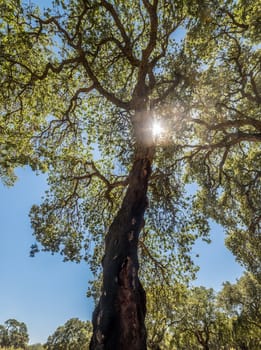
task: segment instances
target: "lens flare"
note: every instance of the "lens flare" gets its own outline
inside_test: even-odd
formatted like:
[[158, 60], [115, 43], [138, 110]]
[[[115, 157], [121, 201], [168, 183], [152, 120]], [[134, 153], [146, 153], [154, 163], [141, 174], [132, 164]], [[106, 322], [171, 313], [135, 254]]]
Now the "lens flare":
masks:
[[160, 123], [161, 122], [155, 121], [152, 126], [152, 133], [154, 137], [158, 137], [163, 133], [163, 129]]

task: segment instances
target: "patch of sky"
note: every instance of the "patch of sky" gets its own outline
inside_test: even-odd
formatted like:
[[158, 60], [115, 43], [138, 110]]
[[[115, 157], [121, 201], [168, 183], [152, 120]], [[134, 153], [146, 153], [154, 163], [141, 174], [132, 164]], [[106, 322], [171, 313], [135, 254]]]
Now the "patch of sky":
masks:
[[182, 43], [186, 36], [186, 28], [183, 26], [181, 25], [179, 26], [173, 32], [170, 37], [173, 41], [179, 44]]
[[11, 317], [26, 323], [30, 336], [30, 343], [42, 342], [46, 341], [48, 336], [53, 333], [55, 329], [74, 316], [82, 319], [91, 318], [91, 313], [93, 309], [93, 302], [85, 297], [88, 280], [92, 277], [88, 267], [85, 263], [78, 264], [72, 263], [64, 263], [59, 255], [53, 256], [47, 253], [40, 253], [33, 259], [29, 257], [30, 246], [34, 240], [28, 214], [32, 204], [39, 204], [47, 186], [45, 175], [36, 176], [27, 166], [16, 170], [18, 179], [14, 187], [8, 188], [0, 184], [0, 209], [1, 233], [0, 256], [1, 292], [0, 305], [1, 314], [0, 319], [1, 324]]
[[[197, 239], [193, 247], [191, 255], [193, 260], [200, 268], [197, 274], [197, 278], [193, 284], [198, 286], [202, 285], [208, 288], [212, 288], [217, 291], [221, 290], [223, 283], [227, 281], [234, 282], [241, 276], [244, 270], [237, 262], [235, 258], [225, 245], [225, 233], [224, 228], [213, 220], [208, 220], [210, 228], [210, 236], [209, 234], [210, 243], [207, 243], [207, 240], [203, 239]], [[196, 183], [190, 183], [185, 186], [186, 192], [190, 195], [194, 196], [197, 192], [199, 188]], [[221, 188], [220, 193], [221, 195]]]
[[225, 233], [223, 227], [211, 220], [210, 223], [210, 235], [211, 243], [209, 244], [201, 240], [197, 240], [192, 251], [192, 256], [195, 262], [200, 268], [197, 274], [197, 278], [193, 284], [198, 286], [202, 285], [208, 288], [212, 288], [216, 291], [221, 290], [224, 282], [229, 281], [233, 284], [243, 274], [244, 270], [242, 266], [236, 262], [236, 260], [232, 253], [225, 247]]

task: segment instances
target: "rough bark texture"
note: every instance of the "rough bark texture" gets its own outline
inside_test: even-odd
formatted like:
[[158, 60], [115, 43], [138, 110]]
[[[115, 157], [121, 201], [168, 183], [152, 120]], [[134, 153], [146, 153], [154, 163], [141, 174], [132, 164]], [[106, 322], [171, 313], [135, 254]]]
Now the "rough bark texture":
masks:
[[144, 213], [147, 206], [147, 189], [148, 181], [151, 171], [151, 161], [149, 155], [150, 150], [148, 148], [139, 153], [134, 162], [129, 178], [129, 185], [121, 207], [111, 225], [105, 240], [105, 255], [103, 261], [103, 283], [102, 294], [93, 315], [93, 335], [90, 346], [90, 350], [144, 350], [147, 348], [146, 343], [146, 330], [144, 322], [146, 310], [146, 298], [144, 290], [138, 278], [138, 271], [139, 267], [137, 251], [138, 251], [138, 239], [140, 231], [144, 224]]

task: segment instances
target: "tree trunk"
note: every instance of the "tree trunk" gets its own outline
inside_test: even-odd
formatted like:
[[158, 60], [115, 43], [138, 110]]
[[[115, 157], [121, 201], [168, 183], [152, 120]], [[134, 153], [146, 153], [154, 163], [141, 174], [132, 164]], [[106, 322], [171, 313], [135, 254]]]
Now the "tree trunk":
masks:
[[146, 330], [144, 322], [146, 310], [146, 299], [145, 292], [139, 280], [138, 273], [139, 266], [138, 259], [138, 242], [139, 234], [144, 224], [144, 215], [147, 205], [147, 191], [148, 181], [151, 171], [151, 148], [147, 147], [137, 152], [129, 178], [129, 185], [121, 207], [110, 227], [105, 239], [105, 254], [103, 260], [103, 280], [102, 293], [98, 304], [93, 315], [93, 334], [90, 346], [90, 350], [146, 350]]
[[[201, 331], [198, 331], [194, 332], [194, 334], [196, 337], [199, 343], [202, 347], [205, 350], [209, 350], [209, 333], [206, 333], [205, 332]], [[206, 334], [206, 339], [204, 339], [203, 335], [204, 333]]]

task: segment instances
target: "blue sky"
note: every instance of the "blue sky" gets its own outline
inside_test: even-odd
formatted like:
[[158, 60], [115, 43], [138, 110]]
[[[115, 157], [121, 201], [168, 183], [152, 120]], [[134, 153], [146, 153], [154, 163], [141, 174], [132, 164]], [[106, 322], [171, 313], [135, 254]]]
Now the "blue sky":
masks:
[[[91, 275], [87, 264], [64, 263], [61, 256], [44, 253], [37, 254], [35, 258], [29, 258], [30, 245], [34, 242], [28, 214], [31, 206], [40, 202], [46, 188], [45, 177], [37, 176], [27, 168], [16, 170], [19, 178], [14, 187], [8, 188], [0, 184], [0, 276], [1, 280], [0, 297], [0, 324], [11, 317], [26, 323], [30, 337], [30, 343], [43, 342], [47, 340], [48, 335], [52, 334], [57, 327], [63, 324], [72, 317], [77, 317], [83, 320], [90, 319], [93, 309], [93, 304], [86, 296], [87, 285]], [[224, 246], [224, 235], [221, 227], [217, 225], [212, 225], [212, 236], [213, 242], [209, 245], [202, 242], [198, 242], [194, 250], [200, 254], [198, 261], [201, 268], [198, 274], [197, 285], [202, 285], [219, 290], [222, 286], [222, 282], [228, 280], [233, 282], [242, 274], [242, 269], [235, 261], [234, 257]]]
[[30, 245], [34, 242], [28, 214], [31, 206], [40, 202], [46, 186], [44, 176], [37, 176], [28, 169], [18, 169], [19, 179], [14, 187], [8, 188], [0, 184], [0, 277], [1, 281], [0, 296], [0, 325], [10, 317], [25, 322], [28, 328], [31, 343], [44, 342], [51, 333], [71, 317], [77, 317], [81, 319], [90, 319], [93, 307], [91, 301], [85, 297], [89, 278], [91, 277], [87, 264], [64, 263], [61, 256], [44, 253], [37, 254], [35, 258], [29, 258]]

